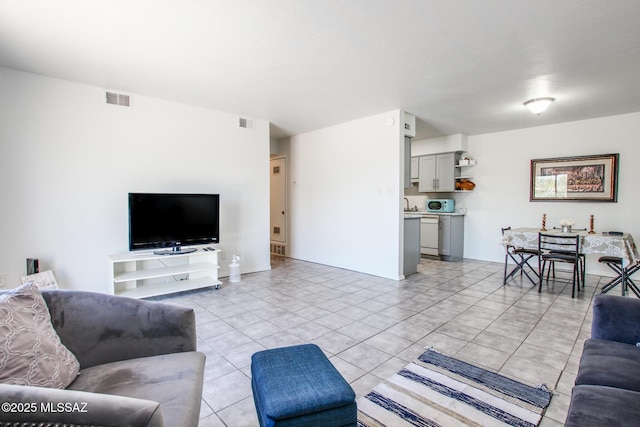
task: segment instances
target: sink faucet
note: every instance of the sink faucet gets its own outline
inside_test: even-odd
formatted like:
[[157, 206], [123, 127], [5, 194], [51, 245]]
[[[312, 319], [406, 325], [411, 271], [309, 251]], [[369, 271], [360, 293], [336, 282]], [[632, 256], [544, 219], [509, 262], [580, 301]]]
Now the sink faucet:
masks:
[[404, 199], [406, 202], [406, 207], [405, 211], [409, 211], [410, 210], [409, 206], [409, 202], [408, 198], [405, 197]]

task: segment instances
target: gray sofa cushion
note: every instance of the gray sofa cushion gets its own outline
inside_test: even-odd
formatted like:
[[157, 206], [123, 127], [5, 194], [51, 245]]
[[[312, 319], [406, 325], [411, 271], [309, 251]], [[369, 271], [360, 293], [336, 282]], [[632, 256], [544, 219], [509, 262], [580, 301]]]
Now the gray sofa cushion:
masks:
[[111, 362], [166, 353], [183, 352], [196, 350], [195, 317], [193, 310], [181, 306], [90, 292], [59, 290], [43, 291], [43, 296], [49, 307], [52, 323], [62, 342], [77, 358], [80, 363], [80, 369]]
[[618, 342], [595, 339], [590, 339], [585, 342], [576, 380], [576, 385], [598, 385], [614, 387], [633, 391], [640, 392], [640, 348], [633, 345]]
[[640, 329], [638, 326], [640, 323], [640, 301], [634, 298], [605, 294], [599, 294], [594, 296], [593, 303], [593, 314], [591, 338], [598, 339], [621, 342], [635, 345], [636, 343], [640, 342]]
[[205, 360], [204, 354], [197, 352], [182, 352], [114, 362], [95, 366], [81, 370], [76, 380], [67, 389], [89, 392], [131, 397], [160, 403], [164, 417], [165, 426], [198, 426], [198, 421]]
[[564, 427], [577, 427], [594, 426], [611, 427], [615, 426], [624, 427], [637, 427], [640, 419], [640, 393], [632, 391], [602, 386], [586, 385], [580, 385], [573, 388], [571, 403]]

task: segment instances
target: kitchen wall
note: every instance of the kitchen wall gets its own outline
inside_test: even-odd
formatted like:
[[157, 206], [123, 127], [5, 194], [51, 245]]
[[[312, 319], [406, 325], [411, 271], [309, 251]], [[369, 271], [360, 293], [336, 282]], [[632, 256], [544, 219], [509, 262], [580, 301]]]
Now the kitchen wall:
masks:
[[425, 140], [412, 140], [412, 156], [418, 156], [457, 151], [467, 151], [468, 147], [468, 139], [467, 135], [459, 134], [451, 135], [427, 139]]
[[402, 111], [395, 110], [293, 137], [289, 140], [280, 141], [280, 153], [288, 156], [289, 173], [288, 194], [289, 210], [288, 253], [290, 257], [353, 270], [397, 280], [401, 275], [402, 255], [400, 249], [402, 245], [402, 165], [404, 142], [400, 118], [404, 116]]
[[[638, 194], [639, 183], [637, 166], [640, 162], [640, 146], [637, 142], [640, 131], [640, 113], [627, 114], [510, 131], [468, 136], [468, 153], [478, 163], [468, 170], [477, 186], [473, 193], [453, 193], [457, 207], [468, 208], [465, 220], [465, 258], [504, 262], [504, 251], [500, 244], [500, 227], [541, 226], [542, 213], [547, 213], [547, 227], [559, 226], [559, 220], [565, 218], [575, 219], [577, 227], [589, 228], [589, 214], [595, 214], [595, 229], [599, 231], [620, 230], [629, 232], [640, 240], [640, 224], [637, 220], [640, 204]], [[618, 203], [579, 202], [529, 202], [530, 159], [598, 154], [620, 153]], [[608, 268], [597, 263], [597, 255], [589, 255], [587, 272], [610, 275]]]
[[270, 269], [269, 244], [269, 122], [253, 119], [253, 129], [237, 128], [237, 115], [132, 94], [132, 108], [127, 108], [105, 104], [105, 89], [7, 69], [0, 67], [0, 237], [0, 274], [7, 274], [8, 287], [15, 287], [26, 270], [25, 259], [31, 257], [40, 258], [41, 270], [52, 268], [61, 287], [105, 292], [109, 289], [107, 255], [128, 250], [127, 192], [198, 192], [221, 194], [221, 242], [218, 247], [226, 251], [220, 275], [226, 275], [232, 254], [242, 254], [242, 273]]

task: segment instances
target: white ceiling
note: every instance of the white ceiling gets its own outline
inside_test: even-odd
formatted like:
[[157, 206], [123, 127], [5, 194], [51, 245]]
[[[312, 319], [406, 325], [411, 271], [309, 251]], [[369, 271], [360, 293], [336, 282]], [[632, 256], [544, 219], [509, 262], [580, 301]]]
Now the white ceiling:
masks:
[[[115, 90], [182, 102], [271, 121], [273, 138], [300, 133], [401, 107], [418, 116], [418, 138], [460, 133], [469, 135], [640, 111], [640, 0], [81, 0], [0, 0], [0, 65]], [[522, 105], [528, 98], [553, 96], [557, 100], [541, 117], [532, 114]]]

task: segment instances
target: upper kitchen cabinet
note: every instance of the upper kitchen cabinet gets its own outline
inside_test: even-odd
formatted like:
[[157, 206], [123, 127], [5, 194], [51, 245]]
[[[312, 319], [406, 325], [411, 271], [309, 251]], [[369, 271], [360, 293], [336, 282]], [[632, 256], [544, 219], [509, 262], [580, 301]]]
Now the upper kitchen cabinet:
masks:
[[435, 155], [421, 156], [418, 159], [418, 167], [419, 171], [418, 192], [451, 192], [455, 191], [455, 175], [456, 153], [444, 153]]
[[419, 157], [413, 157], [411, 158], [410, 169], [410, 175], [411, 183], [415, 183], [419, 182]]

